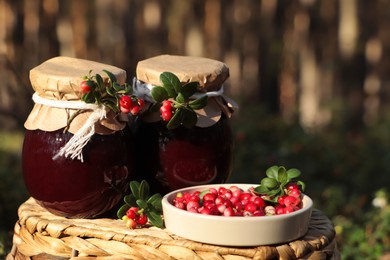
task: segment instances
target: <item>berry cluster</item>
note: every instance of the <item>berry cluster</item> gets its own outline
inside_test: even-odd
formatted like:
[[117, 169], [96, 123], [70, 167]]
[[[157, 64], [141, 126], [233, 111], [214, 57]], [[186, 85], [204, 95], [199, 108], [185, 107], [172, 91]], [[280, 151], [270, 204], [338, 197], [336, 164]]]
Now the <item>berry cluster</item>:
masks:
[[278, 202], [276, 203], [267, 199], [267, 198], [256, 193], [253, 188], [246, 191], [236, 186], [232, 186], [228, 188], [222, 187], [210, 189], [202, 192], [198, 191], [191, 193], [178, 193], [173, 201], [173, 205], [178, 208], [191, 212], [209, 215], [230, 216], [253, 216], [276, 215], [288, 213], [295, 211], [302, 208], [302, 201], [301, 203], [302, 194], [295, 182], [287, 185], [286, 194], [277, 198]]
[[120, 109], [122, 113], [131, 113], [132, 115], [136, 115], [141, 111], [144, 106], [144, 100], [133, 96], [124, 95], [120, 97], [119, 104]]
[[162, 103], [162, 105], [159, 110], [160, 110], [161, 117], [163, 121], [167, 122], [170, 121], [173, 115], [175, 109], [172, 104], [172, 101], [168, 100], [164, 100]]
[[130, 113], [133, 115], [137, 115], [141, 111], [144, 106], [144, 100], [133, 95], [131, 86], [125, 83], [121, 85], [117, 81], [116, 77], [111, 72], [104, 70], [108, 77], [108, 80], [104, 80], [102, 76], [99, 74], [92, 75], [90, 70], [89, 74], [83, 77], [84, 80], [79, 84], [80, 92], [83, 94], [81, 100], [87, 103], [93, 103], [106, 106], [112, 110], [117, 113], [121, 112], [126, 114]]
[[148, 220], [148, 216], [136, 207], [131, 207], [131, 208], [127, 210], [126, 215], [125, 214], [122, 218], [123, 221], [125, 221], [127, 227], [133, 229], [134, 229], [138, 226], [143, 226], [147, 224]]

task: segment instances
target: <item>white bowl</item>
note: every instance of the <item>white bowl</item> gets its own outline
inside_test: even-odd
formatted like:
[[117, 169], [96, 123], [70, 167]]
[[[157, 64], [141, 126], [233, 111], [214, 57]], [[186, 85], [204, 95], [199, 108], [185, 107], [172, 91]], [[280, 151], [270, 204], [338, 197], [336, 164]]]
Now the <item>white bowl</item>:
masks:
[[206, 185], [196, 186], [180, 189], [169, 193], [164, 196], [162, 200], [163, 212], [165, 226], [167, 230], [177, 235], [190, 240], [205, 243], [224, 246], [253, 246], [277, 244], [289, 242], [301, 237], [307, 232], [311, 214], [313, 202], [306, 194], [303, 198], [303, 208], [291, 213], [280, 215], [252, 217], [247, 217], [237, 216], [231, 217], [206, 215], [189, 212], [175, 207], [172, 202], [178, 192], [187, 192], [202, 191], [214, 187], [229, 187], [234, 185], [246, 190], [252, 187], [258, 186], [258, 184], [215, 184], [211, 185]]

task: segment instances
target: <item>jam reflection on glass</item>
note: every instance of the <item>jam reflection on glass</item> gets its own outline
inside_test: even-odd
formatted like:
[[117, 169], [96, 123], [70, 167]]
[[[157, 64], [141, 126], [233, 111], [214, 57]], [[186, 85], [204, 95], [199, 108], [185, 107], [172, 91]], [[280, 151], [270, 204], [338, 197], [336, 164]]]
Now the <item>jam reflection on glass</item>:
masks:
[[146, 123], [138, 118], [134, 124], [135, 128], [136, 158], [136, 178], [139, 180], [146, 179], [150, 185], [153, 192], [165, 194], [176, 189], [185, 187], [205, 184], [224, 183], [230, 175], [233, 146], [233, 141], [231, 128], [228, 119], [222, 119], [214, 125], [206, 128], [194, 127], [189, 129], [181, 127], [169, 131], [161, 122], [151, 123]]
[[26, 186], [31, 196], [49, 211], [55, 214], [67, 217], [80, 218], [89, 218], [98, 216], [110, 210], [121, 200], [123, 193], [127, 192], [128, 182], [133, 170], [130, 130], [126, 129], [110, 135], [101, 135], [95, 134], [89, 142], [83, 149], [84, 162], [63, 157], [53, 160], [53, 156], [62, 148], [73, 135], [69, 133], [63, 133], [63, 129], [52, 132], [47, 132], [39, 130], [26, 130], [22, 155], [23, 173]]

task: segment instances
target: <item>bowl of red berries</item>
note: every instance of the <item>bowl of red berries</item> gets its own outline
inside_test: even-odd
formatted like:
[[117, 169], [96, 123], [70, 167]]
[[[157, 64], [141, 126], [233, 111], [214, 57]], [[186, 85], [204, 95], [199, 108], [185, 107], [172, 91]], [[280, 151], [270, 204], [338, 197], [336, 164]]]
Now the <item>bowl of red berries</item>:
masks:
[[262, 179], [260, 184], [216, 184], [196, 186], [180, 189], [166, 194], [162, 199], [163, 218], [166, 229], [175, 235], [198, 242], [224, 246], [254, 246], [284, 243], [295, 240], [305, 235], [308, 229], [313, 203], [309, 196], [303, 193], [305, 186], [303, 182], [297, 179], [301, 172], [296, 169], [287, 169], [281, 166], [272, 166], [266, 172], [267, 177]]

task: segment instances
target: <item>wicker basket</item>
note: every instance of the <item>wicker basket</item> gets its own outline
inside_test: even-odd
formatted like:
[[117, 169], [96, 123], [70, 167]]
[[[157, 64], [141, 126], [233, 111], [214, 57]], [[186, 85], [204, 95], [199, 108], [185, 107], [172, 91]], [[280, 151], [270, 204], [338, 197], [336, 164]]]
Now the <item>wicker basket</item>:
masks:
[[125, 227], [124, 222], [120, 220], [104, 218], [100, 219], [69, 219], [53, 215], [37, 204], [34, 199], [31, 198], [20, 206], [18, 211], [19, 219], [15, 226], [12, 251], [7, 255], [7, 260], [18, 259], [73, 259], [77, 260], [92, 259], [227, 259], [334, 259], [340, 258], [335, 240], [335, 232], [331, 221], [318, 210], [313, 211], [308, 233], [302, 238], [289, 243], [277, 245], [239, 248], [210, 245], [187, 240], [170, 233], [165, 230], [152, 227], [132, 230]]

